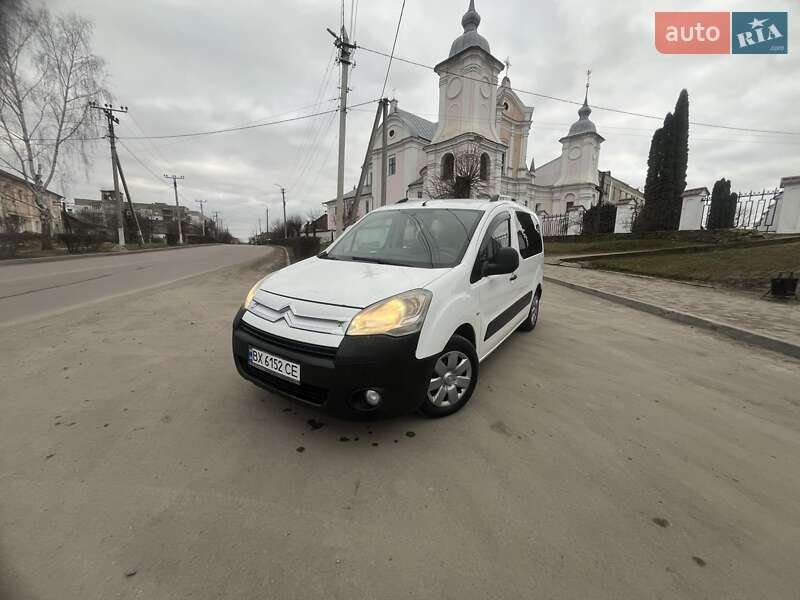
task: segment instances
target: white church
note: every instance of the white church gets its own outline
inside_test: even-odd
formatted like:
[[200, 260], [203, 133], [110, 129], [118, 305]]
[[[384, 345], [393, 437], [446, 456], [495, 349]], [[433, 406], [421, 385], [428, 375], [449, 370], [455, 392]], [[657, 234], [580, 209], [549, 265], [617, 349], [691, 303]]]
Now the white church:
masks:
[[[439, 77], [439, 99], [438, 122], [433, 122], [399, 108], [397, 99], [392, 99], [386, 122], [378, 126], [371, 156], [371, 167], [356, 210], [359, 216], [380, 206], [382, 126], [387, 128], [388, 149], [386, 205], [406, 199], [435, 197], [441, 179], [452, 179], [457, 158], [465, 153], [479, 158], [480, 191], [473, 190], [471, 196], [507, 195], [545, 215], [555, 215], [589, 208], [599, 201], [628, 205], [643, 202], [643, 192], [597, 169], [603, 139], [592, 120], [587, 94], [578, 112], [579, 117], [561, 140], [561, 155], [537, 167], [528, 159], [527, 152], [534, 108], [526, 105], [512, 89], [507, 73], [498, 86], [498, 78], [506, 65], [492, 55], [489, 42], [477, 32], [481, 20], [472, 0], [462, 19], [463, 33], [453, 41], [447, 58], [433, 68]], [[325, 202], [329, 225], [335, 223], [336, 199]], [[345, 203], [352, 203], [355, 193], [355, 188], [345, 194]]]

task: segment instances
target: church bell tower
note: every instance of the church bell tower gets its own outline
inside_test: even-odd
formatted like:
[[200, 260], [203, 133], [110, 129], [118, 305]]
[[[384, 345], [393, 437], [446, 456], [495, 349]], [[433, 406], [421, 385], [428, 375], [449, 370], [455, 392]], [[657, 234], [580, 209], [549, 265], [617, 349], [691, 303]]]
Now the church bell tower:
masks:
[[434, 69], [439, 76], [439, 117], [438, 126], [432, 143], [437, 143], [467, 133], [477, 134], [492, 142], [499, 142], [495, 119], [498, 76], [505, 66], [491, 54], [489, 42], [476, 31], [482, 19], [475, 9], [474, 0], [471, 0], [467, 11], [460, 20], [464, 31], [452, 44], [448, 58], [437, 65]]

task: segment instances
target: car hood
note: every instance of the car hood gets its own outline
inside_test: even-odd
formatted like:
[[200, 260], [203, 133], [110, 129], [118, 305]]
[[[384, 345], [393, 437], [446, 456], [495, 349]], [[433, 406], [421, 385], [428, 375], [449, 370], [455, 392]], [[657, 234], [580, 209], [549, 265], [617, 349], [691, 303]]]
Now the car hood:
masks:
[[309, 301], [358, 308], [363, 308], [390, 296], [413, 289], [422, 288], [445, 273], [448, 269], [432, 269], [349, 261], [322, 259], [313, 257], [289, 266], [274, 273], [263, 282], [259, 289], [279, 295]]

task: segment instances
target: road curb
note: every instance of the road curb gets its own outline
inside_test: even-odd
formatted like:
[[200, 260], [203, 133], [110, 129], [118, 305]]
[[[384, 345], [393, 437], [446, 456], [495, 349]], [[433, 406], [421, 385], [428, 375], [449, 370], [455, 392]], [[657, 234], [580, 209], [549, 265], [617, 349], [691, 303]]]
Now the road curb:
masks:
[[684, 246], [678, 246], [650, 249], [584, 254], [574, 256], [563, 255], [558, 259], [560, 263], [578, 263], [582, 261], [590, 261], [607, 258], [618, 258], [676, 254], [691, 254], [702, 253], [732, 249], [750, 248], [764, 246], [780, 245], [800, 242], [800, 236], [794, 235], [783, 237], [758, 241], [744, 241], [725, 243], [688, 244]]
[[71, 255], [64, 255], [40, 257], [24, 258], [17, 259], [13, 258], [0, 260], [0, 267], [24, 264], [54, 262], [68, 260], [109, 256], [125, 256], [135, 254], [153, 252], [162, 252], [174, 250], [183, 250], [192, 248], [207, 247], [222, 245], [221, 243], [215, 243], [211, 244], [195, 244], [163, 248], [152, 248], [121, 251], [95, 252]]
[[546, 281], [602, 298], [638, 310], [677, 322], [716, 332], [738, 341], [747, 343], [796, 358], [800, 359], [800, 345], [794, 344], [751, 331], [715, 321], [710, 319], [622, 296], [587, 286], [562, 280], [548, 276], [543, 276]]

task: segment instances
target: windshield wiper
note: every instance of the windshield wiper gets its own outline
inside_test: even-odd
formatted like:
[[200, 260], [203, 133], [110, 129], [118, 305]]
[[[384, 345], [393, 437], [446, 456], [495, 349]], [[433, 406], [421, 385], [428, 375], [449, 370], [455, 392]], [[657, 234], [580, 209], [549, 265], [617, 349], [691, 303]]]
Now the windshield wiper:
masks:
[[351, 256], [349, 260], [361, 262], [366, 262], [378, 264], [390, 264], [378, 258], [369, 257], [355, 256]]

